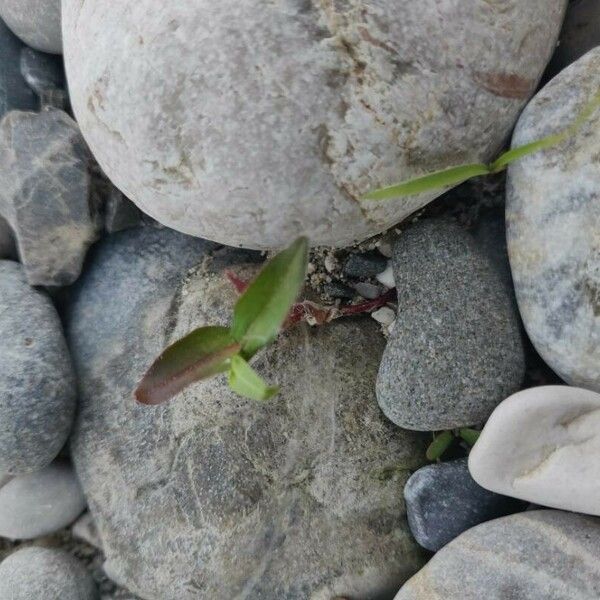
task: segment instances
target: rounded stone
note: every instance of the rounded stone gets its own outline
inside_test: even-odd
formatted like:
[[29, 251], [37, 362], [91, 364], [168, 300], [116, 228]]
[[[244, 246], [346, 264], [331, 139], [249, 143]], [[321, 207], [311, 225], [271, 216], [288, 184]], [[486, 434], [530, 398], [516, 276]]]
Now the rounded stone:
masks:
[[436, 0], [382, 0], [378, 2], [315, 2], [303, 0], [224, 2], [168, 2], [117, 0], [63, 1], [65, 59], [73, 108], [83, 133], [101, 167], [117, 187], [153, 218], [175, 229], [231, 245], [266, 248], [284, 245], [300, 233], [309, 235], [313, 243], [345, 246], [386, 229], [436, 197], [437, 192], [380, 203], [361, 199], [370, 190], [447, 166], [490, 159], [501, 147], [523, 105], [535, 89], [556, 42], [567, 0], [539, 0], [495, 2]]
[[55, 463], [38, 472], [13, 478], [4, 485], [0, 482], [0, 536], [12, 539], [31, 539], [51, 534], [71, 524], [84, 510], [86, 502], [74, 470], [66, 464]]
[[[519, 309], [531, 341], [546, 363], [567, 383], [600, 392], [600, 241], [597, 234], [600, 228], [600, 109], [596, 108], [579, 130], [562, 143], [542, 152], [538, 152], [512, 164], [508, 171], [506, 216], [508, 249]], [[542, 90], [527, 107], [519, 121], [513, 139], [513, 147], [565, 130], [600, 90], [600, 48], [596, 48], [563, 71]]]
[[525, 361], [518, 314], [505, 273], [466, 229], [448, 219], [424, 219], [402, 232], [395, 243], [392, 262], [398, 295], [398, 315], [383, 356], [377, 380], [377, 399], [384, 413], [400, 427], [424, 431], [448, 429], [483, 423], [498, 404], [508, 395], [518, 390], [524, 377]]
[[73, 420], [75, 408], [75, 381], [69, 354], [58, 315], [47, 295], [29, 286], [21, 266], [13, 261], [0, 261], [0, 471], [10, 475], [26, 474], [44, 468], [55, 458], [67, 439]]
[[565, 386], [543, 386], [522, 391], [508, 398], [498, 406], [486, 424], [480, 437], [469, 455], [469, 469], [476, 482], [486, 489], [541, 505], [600, 516], [600, 465], [597, 459], [600, 449], [600, 394], [587, 390]]
[[72, 556], [62, 551], [37, 547], [29, 547], [13, 553], [0, 564], [0, 598], [10, 600], [97, 600], [99, 596], [94, 582], [91, 576], [79, 562]]
[[593, 600], [600, 597], [600, 567], [596, 558], [600, 553], [600, 523], [598, 519], [561, 511], [541, 510], [521, 513], [494, 520], [473, 528], [461, 535], [435, 555], [424, 568], [401, 589], [394, 600], [502, 600], [515, 599], [524, 600]]
[[40, 51], [57, 54], [62, 53], [61, 16], [61, 0], [0, 0], [0, 15], [11, 30], [24, 42], [29, 46]]
[[[244, 280], [256, 273], [256, 266], [238, 264], [238, 254], [227, 251], [217, 259], [212, 254], [198, 257], [199, 266], [186, 275], [179, 268], [158, 268], [155, 253], [136, 246], [129, 231], [116, 240], [102, 243], [78, 285], [67, 320], [81, 387], [81, 408], [72, 443], [73, 456], [104, 546], [108, 576], [142, 597], [178, 600], [209, 598], [313, 599], [387, 597], [422, 564], [421, 552], [409, 535], [401, 492], [410, 471], [423, 463], [424, 439], [414, 434], [398, 430], [381, 415], [373, 396], [374, 381], [384, 341], [377, 324], [368, 318], [351, 319], [316, 328], [300, 326], [281, 336], [254, 364], [264, 378], [281, 386], [281, 393], [265, 405], [240, 398], [230, 391], [223, 376], [192, 386], [167, 405], [152, 408], [136, 405], [130, 396], [144, 370], [165, 346], [202, 324], [226, 324], [237, 296], [224, 271], [231, 268]], [[152, 282], [145, 278], [143, 294], [126, 294], [149, 272], [156, 273]], [[110, 292], [110, 305], [100, 301]], [[138, 262], [125, 261], [132, 252]]]

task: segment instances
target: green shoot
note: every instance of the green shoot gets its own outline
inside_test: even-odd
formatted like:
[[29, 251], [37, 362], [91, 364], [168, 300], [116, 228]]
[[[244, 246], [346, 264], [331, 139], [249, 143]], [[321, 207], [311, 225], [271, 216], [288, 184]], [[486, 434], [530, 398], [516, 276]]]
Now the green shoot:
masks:
[[363, 200], [385, 200], [422, 193], [435, 189], [448, 188], [478, 176], [498, 173], [506, 169], [508, 165], [526, 156], [555, 146], [574, 136], [600, 105], [600, 91], [584, 107], [570, 126], [561, 132], [553, 134], [541, 139], [507, 151], [490, 164], [476, 163], [458, 166], [438, 171], [373, 191], [364, 196]]
[[168, 347], [156, 360], [144, 376], [135, 393], [138, 402], [148, 405], [156, 405], [167, 401], [191, 384], [225, 372], [229, 373], [228, 379], [231, 389], [240, 395], [255, 400], [266, 400], [278, 393], [278, 388], [267, 385], [246, 361], [275, 340], [291, 310], [304, 282], [308, 263], [308, 240], [302, 237], [272, 259], [262, 270], [241, 296], [236, 304], [231, 328], [216, 326], [201, 327]]
[[460, 438], [470, 447], [474, 446], [478, 439], [481, 432], [477, 430], [469, 428], [463, 428], [454, 430], [447, 430], [434, 435], [434, 437], [426, 452], [426, 456], [429, 461], [438, 461], [454, 442], [455, 439]]

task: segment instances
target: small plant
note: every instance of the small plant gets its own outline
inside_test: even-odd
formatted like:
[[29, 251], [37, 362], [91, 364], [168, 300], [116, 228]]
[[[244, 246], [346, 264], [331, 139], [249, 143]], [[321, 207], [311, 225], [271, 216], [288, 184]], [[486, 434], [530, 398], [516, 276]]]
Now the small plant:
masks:
[[461, 439], [470, 447], [474, 446], [480, 435], [480, 431], [469, 428], [462, 428], [460, 429], [443, 431], [437, 434], [433, 434], [433, 440], [427, 449], [426, 454], [427, 459], [431, 461], [439, 460], [456, 439]]
[[429, 174], [376, 190], [365, 195], [364, 200], [384, 200], [422, 193], [432, 190], [457, 185], [478, 176], [498, 173], [506, 169], [509, 164], [531, 154], [557, 145], [574, 135], [591, 116], [600, 105], [600, 92], [598, 92], [589, 103], [587, 103], [572, 124], [563, 131], [510, 150], [502, 154], [493, 162], [489, 164], [479, 163], [467, 164], [433, 172]]
[[136, 400], [142, 404], [155, 405], [166, 401], [193, 383], [228, 371], [228, 381], [232, 390], [245, 397], [256, 400], [267, 400], [278, 392], [278, 388], [267, 384], [250, 365], [249, 361], [262, 349], [274, 341], [291, 312], [305, 279], [308, 261], [308, 239], [301, 237], [267, 263], [253, 282], [247, 285], [235, 305], [232, 324], [229, 328], [220, 326], [205, 326], [195, 330], [166, 349], [153, 364], [143, 378], [135, 393]]

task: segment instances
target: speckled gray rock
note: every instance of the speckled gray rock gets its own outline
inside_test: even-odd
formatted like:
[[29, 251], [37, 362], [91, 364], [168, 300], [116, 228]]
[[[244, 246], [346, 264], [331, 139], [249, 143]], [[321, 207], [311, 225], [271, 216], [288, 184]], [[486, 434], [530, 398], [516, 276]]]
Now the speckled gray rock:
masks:
[[[268, 404], [259, 404], [236, 397], [219, 377], [193, 387], [162, 408], [137, 407], [130, 396], [142, 372], [165, 345], [203, 323], [223, 323], [229, 319], [236, 296], [223, 270], [228, 266], [247, 278], [256, 268], [237, 266], [232, 253], [221, 253], [216, 263], [204, 262], [181, 282], [181, 269], [164, 266], [135, 231], [127, 231], [103, 241], [78, 285], [68, 319], [70, 336], [81, 384], [81, 409], [71, 448], [107, 557], [105, 568], [111, 578], [149, 600], [183, 600], [211, 598], [260, 598], [264, 600], [328, 600], [339, 595], [365, 600], [393, 590], [422, 564], [420, 553], [407, 528], [401, 492], [409, 471], [422, 463], [424, 447], [422, 438], [397, 429], [379, 413], [372, 391], [383, 342], [376, 323], [368, 319], [349, 320], [314, 329], [300, 327], [281, 337], [258, 361], [256, 367], [268, 380], [280, 383], [283, 392]], [[180, 256], [170, 245], [160, 251]], [[110, 298], [110, 311], [102, 298]]]
[[54, 459], [65, 442], [71, 427], [75, 406], [75, 385], [70, 358], [58, 316], [50, 300], [45, 294], [29, 287], [20, 264], [9, 261], [0, 261], [0, 473], [15, 475], [36, 471], [46, 466]]
[[10, 225], [0, 215], [0, 259], [15, 259], [17, 255], [14, 237]]
[[37, 51], [28, 47], [24, 47], [21, 52], [20, 61], [20, 70], [26, 82], [39, 97], [42, 107], [51, 106], [64, 110], [68, 104], [68, 97], [62, 57]]
[[65, 56], [73, 107], [87, 142], [109, 178], [144, 211], [168, 226], [231, 245], [260, 248], [284, 245], [300, 233], [309, 235], [313, 243], [344, 246], [388, 228], [434, 198], [439, 192], [377, 204], [360, 198], [374, 188], [435, 169], [491, 157], [504, 141], [525, 101], [532, 94], [556, 41], [567, 0], [506, 0], [502, 2], [439, 0], [322, 1], [288, 0], [269, 4], [256, 0], [231, 3], [110, 0], [64, 0], [63, 15]]
[[66, 113], [52, 108], [39, 113], [13, 111], [6, 115], [0, 125], [0, 212], [11, 225], [16, 235], [20, 258], [31, 285], [60, 286], [71, 284], [79, 275], [88, 247], [97, 239], [101, 226], [100, 212], [90, 193], [89, 153], [76, 124]]
[[40, 51], [58, 54], [62, 53], [61, 16], [61, 0], [0, 0], [0, 16], [15, 34], [28, 45]]
[[[527, 331], [538, 352], [555, 372], [569, 384], [600, 391], [600, 241], [597, 236], [600, 226], [600, 110], [596, 110], [579, 132], [564, 143], [519, 161], [509, 168], [506, 211], [508, 248], [519, 308]], [[597, 48], [566, 69], [541, 91], [523, 113], [514, 135], [513, 144], [520, 145], [564, 129], [600, 89], [600, 48]]]
[[0, 119], [7, 111], [16, 109], [25, 110], [37, 110], [39, 103], [37, 97], [26, 83], [20, 72], [19, 64], [21, 51], [24, 46], [21, 42], [8, 28], [0, 18]]
[[65, 463], [54, 463], [44, 469], [35, 473], [16, 477], [0, 486], [0, 536], [12, 539], [32, 539], [53, 533], [71, 524], [84, 510], [86, 503], [83, 493], [73, 469]]
[[470, 475], [466, 458], [458, 460], [425, 466], [412, 475], [405, 486], [404, 492], [410, 529], [418, 543], [425, 548], [435, 552], [472, 527], [487, 521], [523, 510], [527, 507], [527, 503], [491, 492], [479, 486]]
[[0, 565], [0, 599], [9, 600], [97, 600], [98, 593], [91, 576], [79, 561], [65, 552], [59, 550], [36, 547], [29, 547], [16, 552], [3, 561]]
[[524, 354], [517, 311], [509, 288], [504, 278], [488, 255], [478, 247], [471, 234], [450, 220], [429, 219], [418, 222], [402, 233], [394, 246], [393, 265], [398, 292], [398, 316], [383, 357], [377, 382], [377, 398], [385, 414], [400, 427], [419, 430], [441, 430], [483, 422], [497, 405], [509, 394], [518, 390], [524, 375]]
[[401, 589], [395, 600], [551, 600], [596, 600], [600, 595], [600, 567], [596, 558], [600, 553], [600, 523], [599, 519], [557, 511], [543, 510], [522, 513], [495, 520], [478, 526], [463, 534], [435, 555], [427, 565]]
[[566, 67], [600, 44], [600, 3], [596, 0], [572, 0], [569, 4], [561, 32], [558, 46], [548, 69], [554, 74]]

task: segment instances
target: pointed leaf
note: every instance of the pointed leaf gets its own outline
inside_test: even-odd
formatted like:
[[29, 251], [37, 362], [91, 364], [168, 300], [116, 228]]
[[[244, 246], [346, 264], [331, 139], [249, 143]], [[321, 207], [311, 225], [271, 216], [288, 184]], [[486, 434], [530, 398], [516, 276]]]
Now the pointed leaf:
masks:
[[224, 327], [212, 326], [197, 329], [167, 348], [152, 365], [140, 383], [135, 393], [136, 400], [142, 404], [155, 405], [167, 401], [186, 387], [195, 382], [228, 370], [231, 357], [240, 351], [241, 345], [232, 338], [229, 329]]
[[235, 340], [241, 343], [244, 356], [248, 359], [260, 349], [275, 339], [288, 315], [304, 283], [308, 261], [308, 239], [302, 236], [285, 250], [276, 255], [262, 270], [239, 299], [235, 307], [231, 331]]
[[439, 459], [453, 442], [454, 437], [451, 431], [444, 431], [435, 437], [429, 446], [426, 452], [426, 456], [428, 460], [433, 461]]
[[229, 384], [232, 390], [240, 395], [250, 399], [262, 401], [267, 400], [278, 393], [280, 387], [274, 386], [269, 386], [260, 376], [240, 355], [236, 355], [231, 360], [231, 364], [229, 374]]
[[431, 173], [430, 174], [387, 187], [376, 190], [367, 194], [363, 199], [370, 200], [386, 200], [408, 195], [419, 194], [430, 190], [443, 188], [461, 183], [473, 177], [489, 174], [489, 167], [481, 163], [476, 163], [451, 168]]
[[553, 146], [566, 138], [561, 134], [556, 134], [544, 138], [512, 149], [504, 153], [495, 161], [490, 166], [490, 170], [493, 174], [499, 172], [506, 168], [509, 164], [528, 155]]

